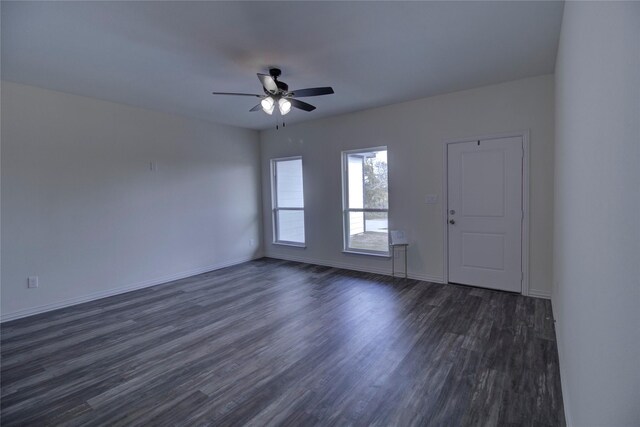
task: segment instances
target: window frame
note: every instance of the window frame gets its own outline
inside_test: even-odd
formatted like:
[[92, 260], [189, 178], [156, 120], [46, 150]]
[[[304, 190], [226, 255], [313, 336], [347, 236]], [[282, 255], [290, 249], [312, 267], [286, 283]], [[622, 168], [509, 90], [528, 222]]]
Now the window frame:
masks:
[[[272, 244], [297, 247], [306, 248], [306, 227], [304, 215], [305, 206], [304, 197], [304, 164], [302, 156], [291, 156], [289, 157], [272, 158], [270, 161], [271, 171], [270, 170], [271, 178], [272, 222], [272, 230], [273, 234], [272, 239]], [[303, 207], [299, 208], [295, 207], [282, 207], [278, 206], [277, 184], [277, 162], [290, 161], [292, 160], [300, 160], [302, 168], [302, 179]], [[303, 226], [305, 224], [303, 236], [304, 241], [300, 242], [281, 240], [278, 239], [279, 235], [278, 212], [281, 211], [303, 211]]]
[[[342, 202], [343, 232], [343, 251], [344, 253], [374, 256], [389, 258], [391, 256], [390, 249], [388, 245], [386, 251], [379, 251], [355, 248], [349, 247], [349, 213], [354, 212], [361, 212], [365, 213], [374, 212], [386, 212], [389, 224], [389, 202], [386, 209], [361, 208], [349, 208], [349, 187], [348, 164], [348, 157], [352, 154], [365, 153], [375, 151], [387, 151], [387, 168], [389, 164], [388, 159], [388, 146], [378, 146], [376, 147], [364, 148], [360, 149], [346, 150], [341, 152], [342, 172], [342, 194], [343, 198]], [[389, 227], [387, 227], [387, 240], [389, 243]], [[389, 188], [389, 180], [387, 175], [387, 188]]]

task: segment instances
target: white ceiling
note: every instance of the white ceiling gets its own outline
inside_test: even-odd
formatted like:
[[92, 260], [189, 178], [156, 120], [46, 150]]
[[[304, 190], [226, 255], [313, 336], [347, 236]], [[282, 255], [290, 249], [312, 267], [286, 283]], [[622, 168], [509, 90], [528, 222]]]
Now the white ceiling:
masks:
[[337, 94], [303, 99], [317, 106], [314, 112], [293, 111], [285, 118], [290, 123], [365, 109], [433, 95], [553, 72], [564, 4], [555, 2], [125, 2], [1, 2], [2, 79], [248, 128], [263, 129], [275, 125], [275, 119], [261, 112], [248, 112], [257, 102], [249, 97], [214, 97], [212, 91], [262, 93], [255, 73], [266, 72], [269, 66], [279, 66], [283, 72], [281, 78], [291, 89], [331, 85]]

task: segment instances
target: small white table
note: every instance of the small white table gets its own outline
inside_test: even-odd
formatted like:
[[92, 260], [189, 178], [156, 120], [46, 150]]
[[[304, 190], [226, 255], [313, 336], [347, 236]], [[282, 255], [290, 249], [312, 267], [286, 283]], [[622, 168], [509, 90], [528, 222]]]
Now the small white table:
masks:
[[395, 273], [396, 253], [396, 249], [404, 249], [404, 278], [408, 278], [407, 271], [407, 251], [408, 243], [403, 243], [401, 244], [389, 244], [390, 248], [392, 260], [392, 277], [396, 277]]

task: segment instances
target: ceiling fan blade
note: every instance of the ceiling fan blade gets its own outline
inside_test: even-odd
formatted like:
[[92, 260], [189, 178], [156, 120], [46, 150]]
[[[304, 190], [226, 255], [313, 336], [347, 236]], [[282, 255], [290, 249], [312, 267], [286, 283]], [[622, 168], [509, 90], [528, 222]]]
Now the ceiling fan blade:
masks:
[[296, 90], [291, 93], [295, 97], [305, 97], [318, 96], [323, 95], [334, 94], [334, 91], [332, 87], [319, 87], [315, 88], [311, 88]]
[[261, 104], [259, 104], [255, 106], [249, 110], [251, 112], [258, 111], [262, 109], [262, 108]]
[[288, 99], [291, 103], [293, 107], [309, 112], [315, 110], [316, 108], [315, 106], [299, 100], [291, 98]]
[[274, 80], [272, 76], [258, 73], [257, 75], [261, 83], [265, 89], [266, 90], [271, 93], [275, 95], [278, 91], [278, 87], [275, 80]]
[[261, 97], [261, 95], [255, 94], [237, 93], [218, 92], [212, 92], [212, 94], [217, 95], [227, 95], [240, 96], [244, 96]]

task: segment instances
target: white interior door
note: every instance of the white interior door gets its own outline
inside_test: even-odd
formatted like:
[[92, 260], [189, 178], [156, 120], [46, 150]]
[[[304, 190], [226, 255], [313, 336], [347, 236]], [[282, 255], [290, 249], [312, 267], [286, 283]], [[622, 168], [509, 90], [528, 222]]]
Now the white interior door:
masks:
[[447, 149], [448, 173], [448, 270], [449, 282], [517, 292], [522, 291], [522, 233], [523, 207], [522, 203], [523, 147], [522, 137], [505, 138], [448, 144]]

